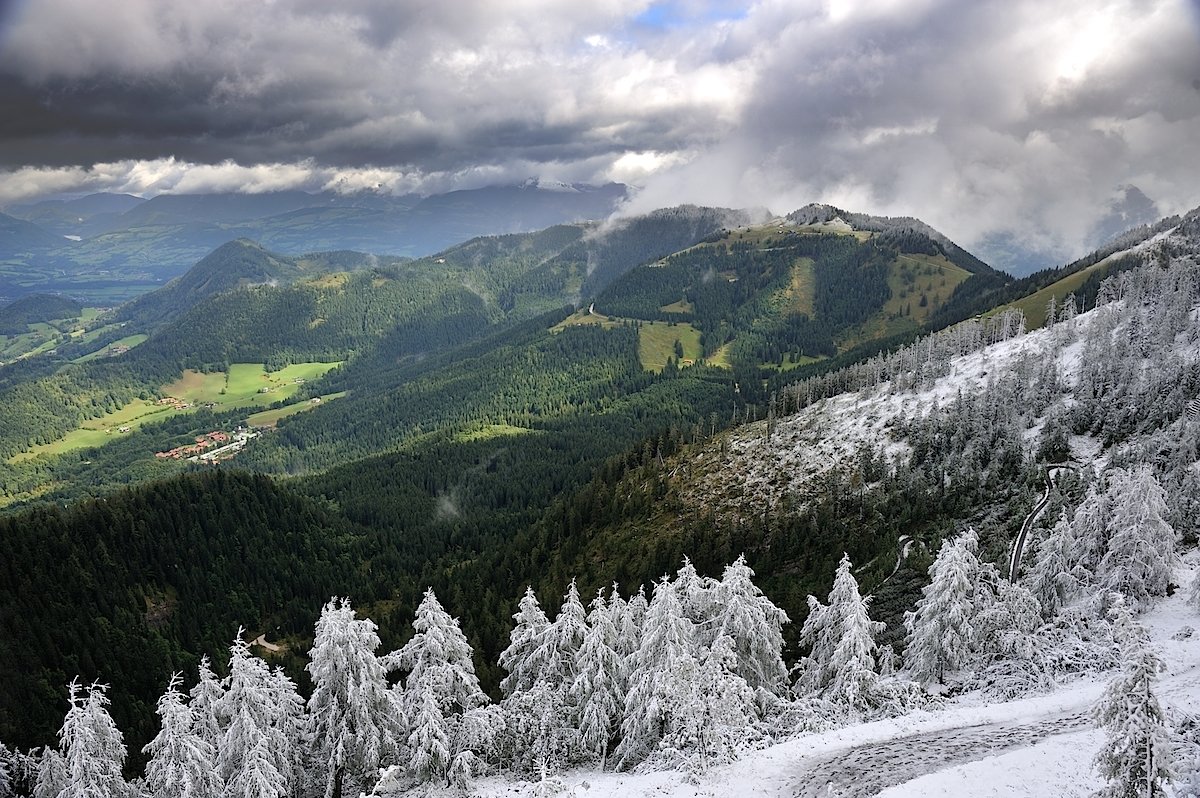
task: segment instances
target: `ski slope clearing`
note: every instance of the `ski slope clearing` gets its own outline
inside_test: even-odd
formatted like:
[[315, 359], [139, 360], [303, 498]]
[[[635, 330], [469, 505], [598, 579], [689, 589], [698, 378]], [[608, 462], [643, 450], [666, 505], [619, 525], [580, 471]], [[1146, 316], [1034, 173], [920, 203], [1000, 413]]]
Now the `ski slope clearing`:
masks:
[[[978, 694], [968, 693], [946, 701], [941, 708], [794, 738], [744, 755], [739, 761], [698, 774], [668, 771], [639, 774], [572, 770], [560, 777], [562, 794], [590, 798], [669, 798], [778, 796], [789, 798], [949, 798], [967, 795], [1021, 798], [1067, 798], [1088, 796], [1102, 784], [1091, 763], [1105, 734], [1092, 726], [1090, 715], [1107, 682], [1102, 678], [1082, 678], [1048, 693], [1003, 703], [985, 703]], [[1200, 627], [1200, 616], [1186, 604], [1187, 589], [1200, 572], [1192, 559], [1176, 573], [1175, 582], [1184, 587], [1139, 618], [1167, 665], [1156, 690], [1167, 711], [1200, 712], [1200, 631], [1187, 636], [1189, 628]], [[487, 798], [511, 798], [516, 795], [557, 794], [538, 790], [549, 785], [489, 777], [474, 785], [476, 793]]]

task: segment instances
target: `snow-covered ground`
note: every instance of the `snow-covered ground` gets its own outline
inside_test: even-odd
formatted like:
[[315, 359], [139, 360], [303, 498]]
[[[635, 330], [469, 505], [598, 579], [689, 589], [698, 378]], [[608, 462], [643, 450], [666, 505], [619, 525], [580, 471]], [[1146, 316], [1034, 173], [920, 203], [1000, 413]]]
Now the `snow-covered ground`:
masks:
[[[698, 778], [674, 771], [639, 774], [572, 771], [560, 777], [570, 795], [591, 798], [669, 798], [779, 796], [790, 798], [855, 798], [878, 795], [888, 798], [930, 798], [958, 796], [1009, 796], [1025, 798], [1065, 798], [1090, 795], [1101, 783], [1091, 763], [1104, 735], [1092, 726], [1089, 712], [1105, 688], [1106, 680], [1086, 678], [1066, 684], [1049, 693], [1003, 703], [988, 703], [969, 693], [944, 703], [939, 709], [807, 735], [745, 754], [739, 761], [712, 769]], [[1194, 551], [1174, 580], [1184, 587], [1140, 617], [1168, 668], [1160, 677], [1156, 691], [1165, 709], [1200, 713], [1200, 615], [1186, 605], [1187, 588], [1200, 573]], [[532, 793], [535, 785], [494, 777], [475, 784], [477, 794], [491, 798], [505, 798]], [[1199, 630], [1186, 636], [1189, 626]]]
[[[691, 498], [727, 512], [739, 512], [748, 506], [768, 507], [777, 505], [785, 496], [802, 497], [819, 476], [835, 468], [852, 463], [863, 446], [870, 447], [893, 463], [908, 456], [910, 445], [892, 433], [896, 427], [955, 401], [958, 396], [980, 392], [991, 380], [1010, 371], [1019, 358], [1028, 357], [1037, 362], [1056, 359], [1062, 380], [1071, 385], [1080, 358], [1083, 338], [1096, 316], [1093, 310], [1072, 319], [1075, 334], [1067, 338], [1061, 329], [1041, 329], [1003, 341], [954, 359], [950, 373], [923, 390], [893, 390], [889, 383], [824, 399], [796, 413], [779, 418], [773, 435], [768, 441], [766, 420], [744, 426], [730, 433], [727, 452], [722, 453], [715, 442], [699, 452], [685, 466], [691, 474], [679, 482], [690, 490]], [[1027, 431], [1027, 435], [1035, 437], [1040, 427]]]

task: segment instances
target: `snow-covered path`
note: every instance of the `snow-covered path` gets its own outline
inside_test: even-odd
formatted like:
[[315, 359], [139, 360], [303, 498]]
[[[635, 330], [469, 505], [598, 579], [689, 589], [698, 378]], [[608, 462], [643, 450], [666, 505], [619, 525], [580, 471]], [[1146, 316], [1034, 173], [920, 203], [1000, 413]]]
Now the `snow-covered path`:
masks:
[[997, 755], [1010, 750], [1029, 747], [1051, 736], [1077, 731], [1091, 726], [1088, 709], [1084, 707], [1075, 711], [1054, 713], [1038, 721], [1014, 721], [966, 726], [904, 736], [835, 753], [806, 763], [800, 768], [792, 794], [796, 798], [866, 798], [877, 795], [883, 790], [947, 768]]

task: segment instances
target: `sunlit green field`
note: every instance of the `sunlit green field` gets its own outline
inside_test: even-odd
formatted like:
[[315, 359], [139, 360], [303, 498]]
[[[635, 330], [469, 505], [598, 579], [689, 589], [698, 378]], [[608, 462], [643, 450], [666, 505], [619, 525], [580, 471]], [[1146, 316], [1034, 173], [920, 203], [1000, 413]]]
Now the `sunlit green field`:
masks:
[[[182, 413], [192, 412], [199, 406], [212, 405], [215, 411], [268, 406], [291, 398], [300, 390], [302, 382], [319, 377], [341, 363], [311, 363], [292, 364], [276, 372], [266, 373], [261, 364], [231, 364], [229, 373], [220, 372], [204, 373], [188, 369], [179, 380], [161, 387], [160, 392], [164, 397], [173, 397], [189, 404], [187, 408], [136, 399], [116, 411], [84, 422], [81, 427], [50, 443], [38, 445], [13, 457], [9, 462], [18, 462], [44, 455], [56, 455], [75, 450], [103, 445], [117, 436], [136, 429], [148, 421], [164, 419]], [[278, 418], [311, 407], [308, 401], [284, 408], [272, 409], [266, 413], [285, 411]], [[336, 398], [345, 394], [333, 394], [326, 398]]]

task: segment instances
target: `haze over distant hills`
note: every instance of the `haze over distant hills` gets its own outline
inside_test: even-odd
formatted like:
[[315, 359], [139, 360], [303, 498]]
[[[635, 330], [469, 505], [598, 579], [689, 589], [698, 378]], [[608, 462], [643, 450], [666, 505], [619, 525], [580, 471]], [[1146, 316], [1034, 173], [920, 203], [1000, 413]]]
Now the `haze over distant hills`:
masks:
[[391, 255], [418, 256], [430, 254], [472, 237], [538, 230], [560, 223], [607, 218], [627, 194], [626, 186], [546, 183], [531, 179], [521, 184], [488, 187], [429, 196], [287, 191], [246, 194], [161, 195], [148, 200], [122, 194], [95, 194], [77, 199], [47, 201], [9, 208], [0, 219], [0, 296], [11, 298], [36, 291], [58, 291], [81, 295], [106, 305], [130, 298], [180, 274], [214, 248], [234, 239], [250, 238], [280, 253], [295, 254], [320, 251], [355, 250]]

